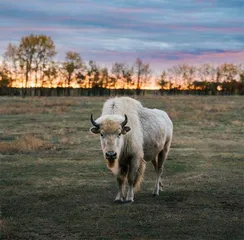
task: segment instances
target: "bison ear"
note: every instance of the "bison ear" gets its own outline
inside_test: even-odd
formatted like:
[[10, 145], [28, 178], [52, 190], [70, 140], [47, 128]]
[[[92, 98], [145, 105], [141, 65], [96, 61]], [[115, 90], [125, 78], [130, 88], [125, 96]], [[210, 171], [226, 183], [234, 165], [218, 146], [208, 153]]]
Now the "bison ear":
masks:
[[132, 129], [128, 126], [124, 126], [126, 127], [123, 127], [122, 131], [122, 135], [123, 133], [124, 135]]
[[90, 132], [95, 133], [93, 134], [97, 134], [100, 133], [100, 129], [96, 127], [92, 127], [91, 129], [90, 127]]

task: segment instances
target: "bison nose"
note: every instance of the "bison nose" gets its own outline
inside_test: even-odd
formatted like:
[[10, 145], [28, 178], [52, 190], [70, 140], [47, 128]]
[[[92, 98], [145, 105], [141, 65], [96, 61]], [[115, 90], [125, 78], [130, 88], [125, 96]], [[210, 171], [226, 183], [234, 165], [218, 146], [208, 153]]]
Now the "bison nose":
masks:
[[113, 151], [110, 151], [106, 152], [106, 158], [110, 160], [116, 159], [117, 155], [117, 153]]

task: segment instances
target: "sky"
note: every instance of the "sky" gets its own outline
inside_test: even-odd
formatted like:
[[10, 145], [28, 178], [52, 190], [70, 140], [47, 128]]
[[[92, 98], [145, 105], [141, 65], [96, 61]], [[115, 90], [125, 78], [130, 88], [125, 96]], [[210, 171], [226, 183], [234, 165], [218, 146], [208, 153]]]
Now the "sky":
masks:
[[57, 53], [56, 60], [63, 60], [67, 51], [75, 51], [79, 53], [84, 61], [94, 60], [101, 66], [110, 66], [115, 62], [131, 64], [140, 57], [145, 63], [149, 63], [152, 69], [156, 72], [181, 63], [194, 64], [208, 63], [213, 64], [219, 64], [227, 62], [238, 63], [244, 63], [244, 0], [180, 0], [176, 1], [168, 0], [84, 0], [0, 0], [0, 55], [2, 56], [9, 43], [19, 44], [21, 37], [31, 34], [43, 34], [51, 36], [56, 46]]

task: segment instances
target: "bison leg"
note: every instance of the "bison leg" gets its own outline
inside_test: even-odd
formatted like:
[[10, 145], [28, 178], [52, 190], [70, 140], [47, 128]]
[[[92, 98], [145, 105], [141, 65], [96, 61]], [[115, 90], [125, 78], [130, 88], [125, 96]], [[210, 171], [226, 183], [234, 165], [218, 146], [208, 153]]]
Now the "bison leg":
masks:
[[137, 173], [134, 183], [134, 191], [139, 191], [140, 189], [141, 182], [143, 181], [144, 174], [146, 167], [146, 163], [144, 159], [142, 159], [139, 167]]
[[126, 202], [130, 202], [133, 203], [134, 201], [134, 189], [133, 191], [134, 187], [133, 189], [133, 184], [131, 184], [129, 183], [127, 194], [126, 198]]
[[125, 192], [126, 176], [128, 171], [128, 167], [126, 166], [120, 166], [120, 173], [118, 177], [117, 175], [118, 191], [118, 192], [115, 199], [115, 202], [123, 202], [125, 198]]
[[157, 166], [156, 170], [157, 176], [154, 190], [153, 195], [155, 196], [159, 195], [159, 191], [162, 190], [162, 179], [161, 179], [163, 171], [163, 166], [168, 154], [170, 146], [170, 142], [167, 142], [165, 145], [164, 149], [158, 154], [157, 161]]
[[119, 176], [121, 177], [117, 177], [118, 188], [118, 192], [115, 199], [115, 202], [123, 202], [125, 197], [125, 176]]
[[126, 199], [127, 202], [134, 202], [134, 186], [135, 186], [138, 179], [137, 175], [140, 168], [140, 160], [134, 159], [132, 159], [131, 162], [128, 174], [128, 189]]

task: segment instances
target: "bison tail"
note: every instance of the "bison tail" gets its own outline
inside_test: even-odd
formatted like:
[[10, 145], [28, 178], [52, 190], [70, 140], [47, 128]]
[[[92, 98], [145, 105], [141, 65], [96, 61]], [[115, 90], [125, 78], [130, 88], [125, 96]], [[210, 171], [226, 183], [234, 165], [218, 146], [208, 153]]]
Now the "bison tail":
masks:
[[142, 159], [138, 170], [136, 178], [134, 184], [134, 190], [135, 192], [140, 190], [140, 186], [142, 181], [143, 181], [144, 174], [146, 167], [146, 162]]

